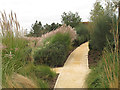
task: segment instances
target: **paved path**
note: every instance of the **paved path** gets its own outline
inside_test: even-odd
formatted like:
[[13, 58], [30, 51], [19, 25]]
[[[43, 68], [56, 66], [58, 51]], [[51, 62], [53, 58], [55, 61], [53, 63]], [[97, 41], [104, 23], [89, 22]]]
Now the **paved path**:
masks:
[[54, 88], [86, 88], [86, 87], [85, 83], [84, 85], [85, 79], [87, 75], [90, 71], [89, 67], [88, 66], [88, 53], [89, 49], [88, 46], [88, 42], [85, 43], [81, 45], [71, 53], [66, 62], [67, 63], [65, 63], [63, 68], [60, 68], [56, 69], [56, 73], [58, 71], [60, 73], [57, 80]]

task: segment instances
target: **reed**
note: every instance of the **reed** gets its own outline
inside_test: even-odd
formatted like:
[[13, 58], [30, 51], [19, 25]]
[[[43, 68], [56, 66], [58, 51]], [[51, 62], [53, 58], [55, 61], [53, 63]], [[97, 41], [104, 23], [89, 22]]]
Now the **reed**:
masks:
[[118, 78], [119, 70], [118, 72], [119, 68], [119, 31], [118, 27], [119, 23], [119, 20], [116, 20], [116, 24], [117, 22], [116, 26], [113, 21], [113, 25], [112, 28], [113, 26], [112, 30], [114, 38], [115, 46], [115, 48], [111, 48], [111, 52], [110, 55], [109, 55], [107, 50], [104, 51], [103, 60], [104, 58], [105, 66], [104, 67], [107, 78], [109, 84], [109, 88], [118, 88]]

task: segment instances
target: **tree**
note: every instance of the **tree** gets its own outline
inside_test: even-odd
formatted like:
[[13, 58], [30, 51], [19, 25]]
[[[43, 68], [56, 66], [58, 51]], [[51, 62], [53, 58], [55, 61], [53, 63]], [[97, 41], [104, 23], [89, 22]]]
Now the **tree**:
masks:
[[112, 19], [115, 15], [114, 7], [113, 3], [109, 2], [107, 2], [105, 9], [105, 11], [104, 11], [106, 15], [109, 15]]
[[44, 31], [49, 32], [53, 30], [55, 30], [62, 25], [58, 23], [56, 25], [54, 22], [50, 25], [46, 24], [45, 26], [44, 24]]
[[62, 18], [62, 21], [60, 21], [64, 24], [72, 26], [70, 27], [74, 27], [78, 25], [79, 25], [79, 24], [81, 21], [81, 19], [77, 12], [75, 14], [71, 12], [66, 13], [65, 11], [62, 16], [61, 14]]
[[43, 24], [39, 21], [40, 22], [36, 21], [34, 25], [33, 23], [31, 27], [32, 27], [32, 28], [30, 32], [27, 36], [30, 36], [39, 37], [43, 34], [47, 34], [45, 33], [49, 32], [53, 30], [56, 30], [57, 28], [61, 26], [62, 25], [58, 23], [54, 23], [54, 21], [51, 25], [47, 24], [43, 26], [41, 25]]
[[101, 7], [100, 2], [96, 2], [94, 5], [94, 9], [90, 11], [92, 12], [90, 12], [91, 18], [90, 16], [91, 21], [95, 21], [96, 18], [100, 16], [98, 15], [103, 15], [104, 14], [104, 10], [102, 6]]
[[32, 24], [31, 28], [32, 26], [32, 28], [30, 32], [30, 36], [38, 37], [42, 35], [43, 34], [42, 31], [43, 29], [42, 24], [39, 20], [39, 22], [36, 20], [35, 24]]
[[112, 1], [114, 4], [114, 8], [117, 9], [118, 7], [118, 19], [120, 19], [120, 1], [116, 0], [112, 0]]
[[109, 11], [112, 11], [107, 7], [110, 7], [109, 4], [107, 5], [106, 9], [102, 9], [104, 8], [100, 5], [100, 2], [96, 2], [94, 5], [94, 9], [92, 10], [90, 14], [91, 14], [91, 20], [93, 21], [92, 26], [92, 32], [90, 34], [90, 41], [89, 46], [90, 44], [90, 49], [93, 49], [102, 51], [107, 44], [107, 40], [109, 40], [112, 45], [113, 39], [113, 37], [111, 32], [110, 31], [112, 28], [112, 17], [111, 15], [112, 13], [109, 14]]
[[51, 27], [51, 30], [54, 30], [61, 26], [59, 23], [55, 24], [56, 23], [52, 23], [50, 27]]
[[120, 1], [118, 0], [113, 0], [110, 2], [108, 2], [113, 4], [113, 8], [112, 6], [114, 13], [116, 10], [117, 9], [118, 9], [118, 13], [116, 14], [118, 14], [118, 18], [116, 18], [114, 24], [117, 26], [112, 26], [116, 29], [114, 29], [117, 37], [116, 38], [115, 42], [117, 42], [115, 46], [117, 47], [115, 48], [120, 48], [120, 40], [119, 42], [120, 38]]

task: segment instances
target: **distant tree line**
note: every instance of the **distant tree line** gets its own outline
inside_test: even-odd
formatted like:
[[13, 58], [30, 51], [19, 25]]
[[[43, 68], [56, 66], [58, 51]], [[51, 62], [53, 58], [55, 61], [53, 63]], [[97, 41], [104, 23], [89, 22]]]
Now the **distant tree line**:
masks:
[[58, 28], [63, 24], [69, 25], [74, 28], [80, 24], [81, 20], [81, 19], [77, 12], [75, 14], [71, 12], [66, 13], [65, 11], [62, 16], [61, 14], [62, 19], [61, 23], [62, 21], [62, 24], [56, 23], [53, 22], [53, 23], [49, 25], [50, 24], [42, 25], [41, 21], [40, 21], [35, 20], [37, 21], [33, 24], [32, 24], [30, 33], [26, 36], [40, 37], [41, 35], [56, 29]]
[[54, 23], [54, 21], [50, 26], [49, 24], [43, 25], [42, 24], [40, 20], [39, 23], [36, 19], [36, 22], [33, 24], [32, 24], [30, 33], [26, 36], [29, 36], [40, 37], [41, 35], [56, 29], [62, 25], [58, 23]]

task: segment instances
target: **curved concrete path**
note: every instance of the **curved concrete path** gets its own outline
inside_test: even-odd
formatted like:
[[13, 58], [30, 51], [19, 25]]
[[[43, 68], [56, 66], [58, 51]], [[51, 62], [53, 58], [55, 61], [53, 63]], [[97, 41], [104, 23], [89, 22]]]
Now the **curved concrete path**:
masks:
[[84, 82], [85, 82], [85, 79], [87, 75], [90, 71], [89, 67], [88, 66], [88, 53], [89, 49], [88, 46], [88, 42], [85, 43], [81, 45], [71, 53], [66, 62], [67, 63], [65, 63], [63, 68], [54, 69], [57, 73], [57, 70], [59, 74], [60, 73], [57, 80], [54, 88], [86, 88], [86, 86]]

